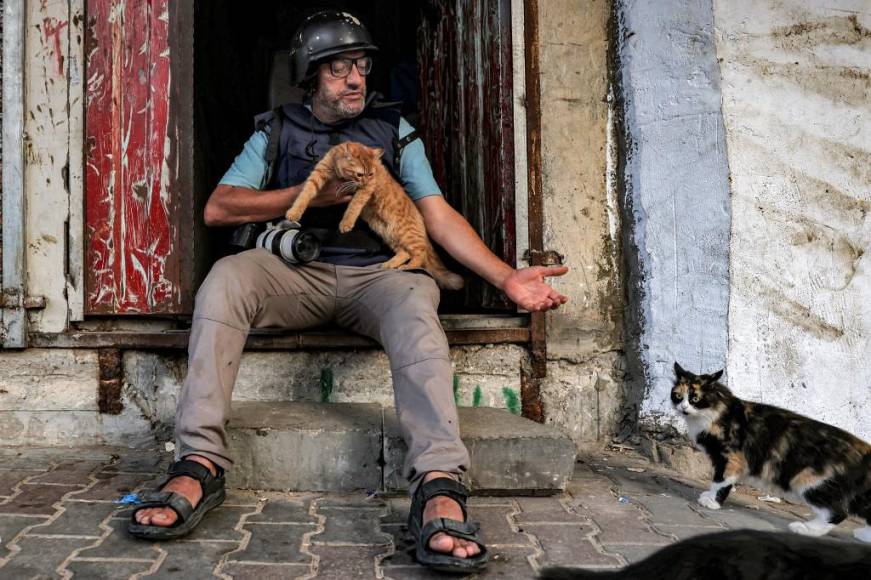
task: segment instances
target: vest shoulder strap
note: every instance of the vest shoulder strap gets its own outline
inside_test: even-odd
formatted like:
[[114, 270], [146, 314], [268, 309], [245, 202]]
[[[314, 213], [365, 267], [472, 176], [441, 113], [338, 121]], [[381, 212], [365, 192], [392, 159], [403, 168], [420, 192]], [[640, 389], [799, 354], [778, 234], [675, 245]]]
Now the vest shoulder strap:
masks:
[[268, 165], [274, 169], [273, 165], [277, 161], [280, 140], [283, 127], [284, 117], [281, 107], [277, 107], [272, 113], [272, 117], [269, 123], [269, 136], [265, 155], [265, 159]]
[[394, 165], [396, 168], [399, 172], [402, 152], [407, 145], [419, 138], [419, 132], [414, 128], [410, 133], [403, 137], [394, 140]]

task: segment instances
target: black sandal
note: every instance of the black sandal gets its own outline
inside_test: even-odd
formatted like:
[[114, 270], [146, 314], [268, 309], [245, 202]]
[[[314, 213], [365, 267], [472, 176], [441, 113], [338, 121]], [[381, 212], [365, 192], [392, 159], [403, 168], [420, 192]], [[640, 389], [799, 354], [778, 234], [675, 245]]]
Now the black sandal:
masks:
[[[465, 503], [468, 496], [468, 490], [463, 484], [449, 477], [441, 477], [421, 484], [417, 489], [413, 497], [408, 520], [408, 528], [415, 540], [416, 546], [415, 556], [418, 562], [435, 570], [445, 572], [468, 573], [481, 571], [486, 565], [488, 558], [487, 549], [479, 535], [479, 524], [466, 521], [468, 516]], [[450, 536], [475, 542], [481, 549], [481, 553], [473, 557], [461, 558], [446, 553], [434, 551], [429, 548], [429, 542], [433, 535], [441, 532]], [[446, 518], [434, 518], [422, 526], [424, 508], [428, 500], [438, 496], [445, 496], [457, 502], [462, 509], [464, 522]]]
[[[138, 504], [131, 516], [128, 532], [135, 537], [148, 540], [167, 540], [179, 538], [188, 534], [199, 524], [205, 514], [222, 503], [225, 497], [223, 470], [219, 468], [217, 477], [212, 475], [208, 468], [195, 461], [183, 459], [172, 464], [167, 472], [167, 476], [155, 491], [145, 493], [142, 497], [143, 502]], [[180, 476], [188, 476], [200, 482], [203, 495], [195, 509], [185, 497], [176, 493], [161, 490], [169, 481]], [[177, 513], [177, 521], [171, 526], [146, 525], [138, 523], [135, 519], [136, 513], [143, 509], [169, 507]]]

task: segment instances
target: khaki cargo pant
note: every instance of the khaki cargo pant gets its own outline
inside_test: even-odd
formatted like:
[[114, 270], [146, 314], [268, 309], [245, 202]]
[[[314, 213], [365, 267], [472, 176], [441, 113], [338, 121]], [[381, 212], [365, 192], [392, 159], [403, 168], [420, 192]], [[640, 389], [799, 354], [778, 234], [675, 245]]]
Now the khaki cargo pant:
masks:
[[447, 341], [436, 312], [440, 296], [434, 280], [424, 273], [381, 269], [378, 265], [367, 267], [338, 266], [317, 262], [291, 267], [266, 250], [255, 249], [221, 259], [215, 264], [197, 293], [190, 340], [188, 372], [179, 400], [176, 421], [177, 454], [180, 458], [189, 454], [203, 455], [225, 469], [231, 468], [225, 429], [242, 352], [250, 328], [277, 327], [300, 330], [332, 321], [382, 343], [390, 362], [398, 421], [408, 448], [404, 472], [414, 489], [424, 473], [435, 470], [460, 474], [466, 471], [470, 458], [459, 436], [457, 413], [453, 397], [452, 374]]

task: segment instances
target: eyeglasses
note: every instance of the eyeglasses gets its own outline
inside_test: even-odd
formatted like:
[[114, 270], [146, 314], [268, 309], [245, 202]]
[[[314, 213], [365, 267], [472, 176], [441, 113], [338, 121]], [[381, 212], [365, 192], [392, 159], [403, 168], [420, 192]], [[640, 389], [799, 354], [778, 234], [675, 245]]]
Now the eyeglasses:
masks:
[[338, 78], [345, 78], [351, 73], [352, 66], [356, 66], [359, 74], [366, 77], [372, 69], [372, 58], [368, 56], [362, 56], [355, 59], [347, 58], [337, 58], [329, 61], [330, 71], [333, 77]]

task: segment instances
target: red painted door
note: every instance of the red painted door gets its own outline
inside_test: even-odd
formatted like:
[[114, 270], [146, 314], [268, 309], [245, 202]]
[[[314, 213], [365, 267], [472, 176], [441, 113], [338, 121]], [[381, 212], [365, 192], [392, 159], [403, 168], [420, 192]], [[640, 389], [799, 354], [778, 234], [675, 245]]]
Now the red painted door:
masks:
[[192, 3], [166, 0], [86, 0], [85, 74], [86, 84], [85, 172], [86, 308], [88, 314], [182, 314], [190, 311], [191, 299], [186, 251], [190, 244], [191, 205], [190, 194], [192, 123], [190, 96], [192, 92]]
[[[421, 127], [434, 174], [448, 201], [466, 217], [492, 251], [511, 265], [515, 264], [514, 166], [513, 91], [511, 23], [511, 0], [428, 0], [418, 37], [421, 69]], [[471, 277], [464, 299], [464, 306], [503, 309], [512, 309], [501, 293], [476, 277]]]

